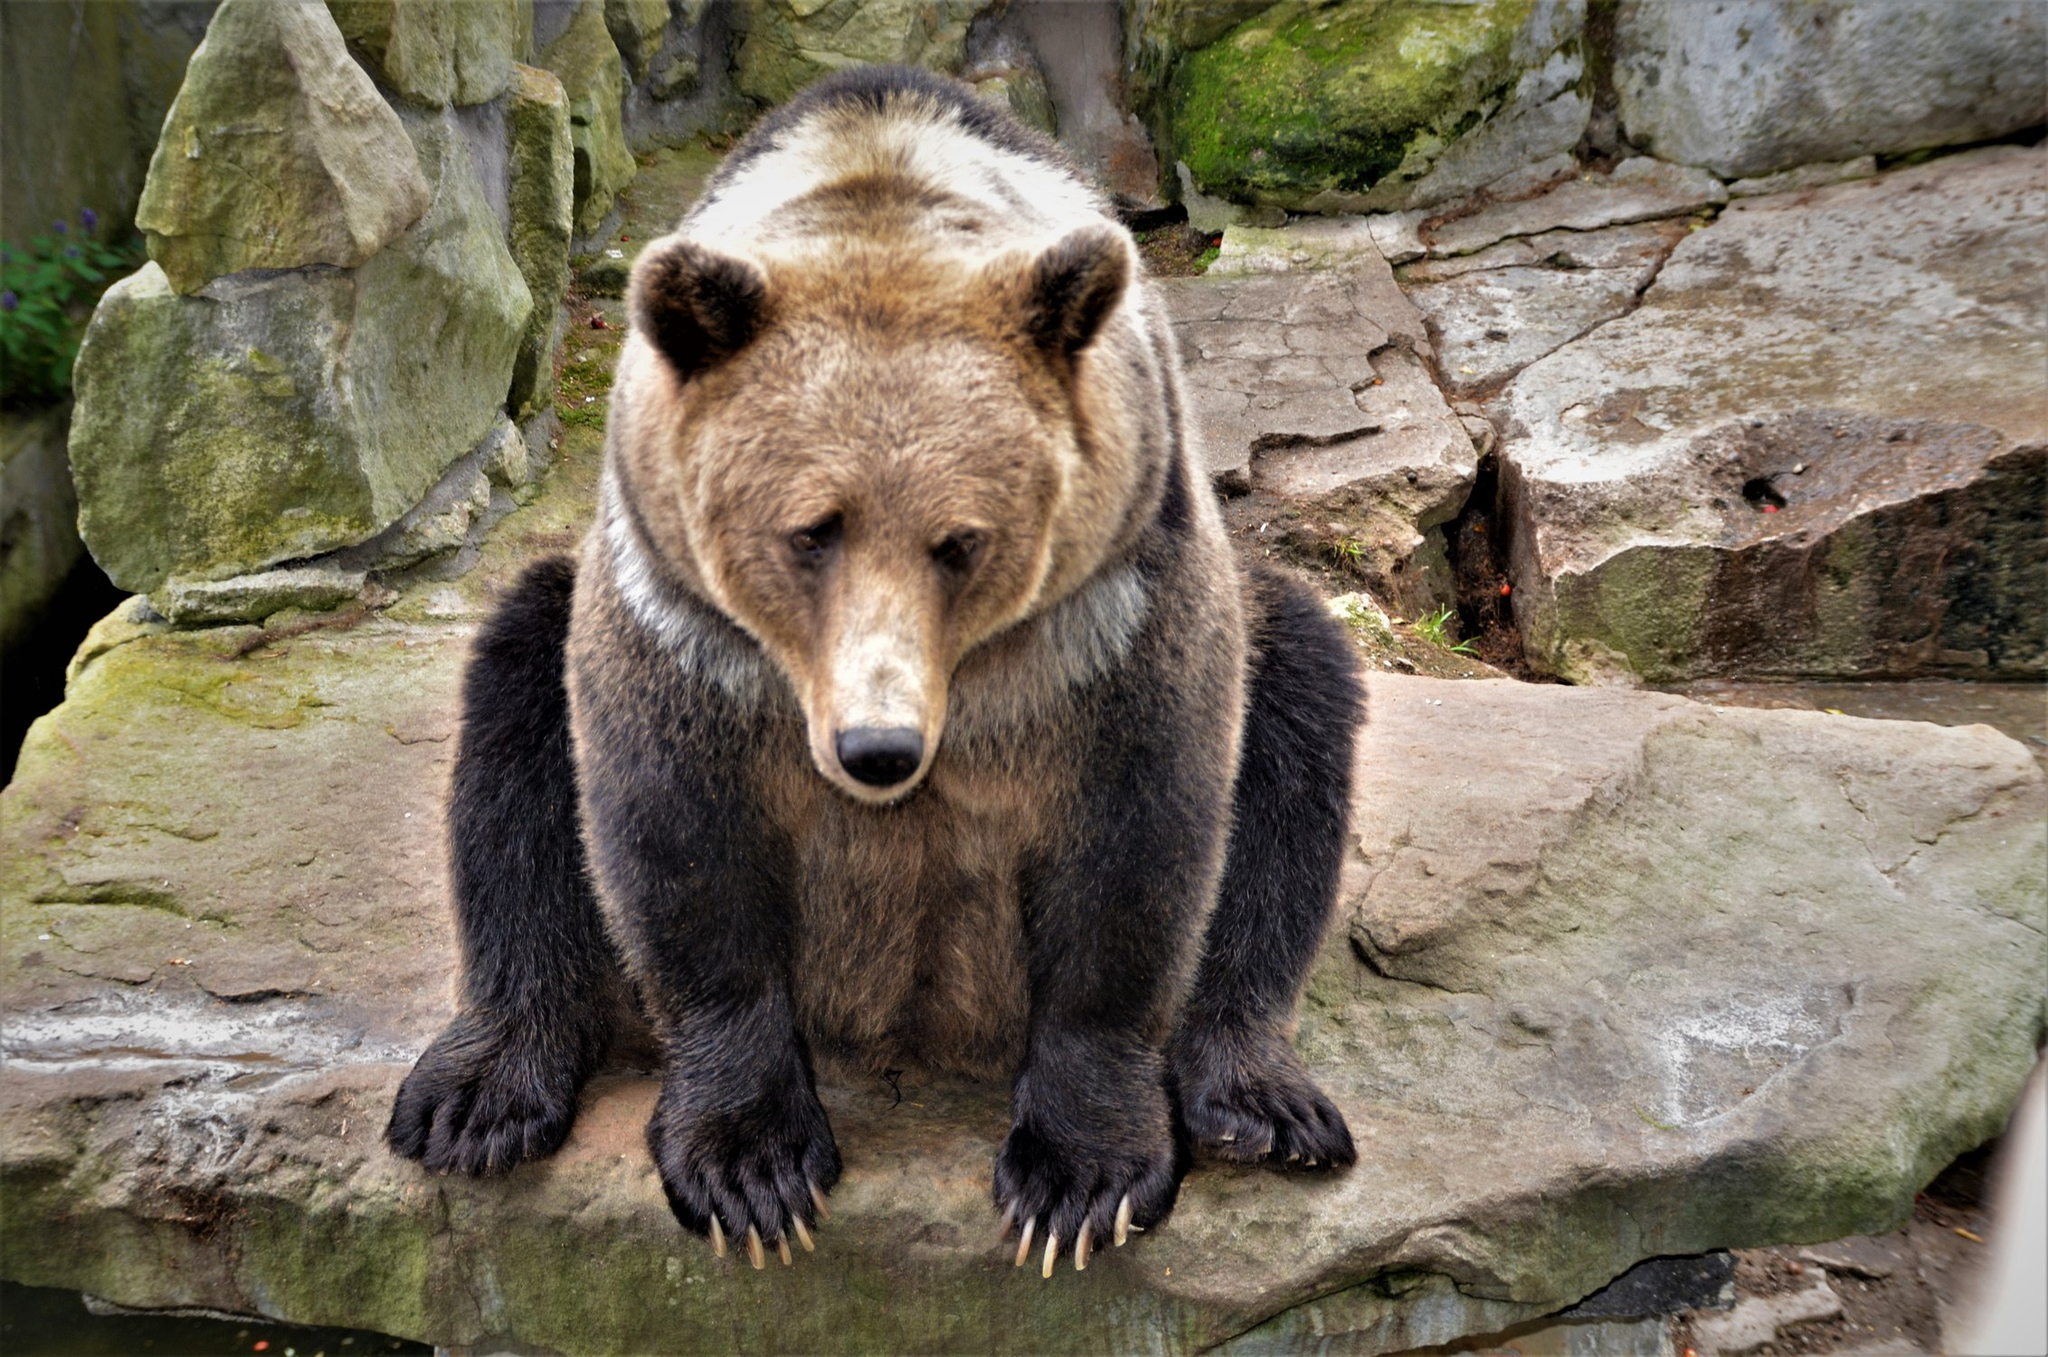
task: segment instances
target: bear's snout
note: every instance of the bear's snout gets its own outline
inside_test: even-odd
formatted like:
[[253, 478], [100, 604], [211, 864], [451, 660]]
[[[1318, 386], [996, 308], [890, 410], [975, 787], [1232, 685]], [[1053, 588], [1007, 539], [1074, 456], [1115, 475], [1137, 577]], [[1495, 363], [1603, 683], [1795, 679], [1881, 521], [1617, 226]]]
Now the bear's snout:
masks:
[[893, 787], [911, 777], [923, 762], [924, 742], [920, 730], [908, 727], [874, 727], [864, 726], [843, 730], [836, 735], [835, 750], [841, 765], [853, 778], [865, 785], [878, 788]]

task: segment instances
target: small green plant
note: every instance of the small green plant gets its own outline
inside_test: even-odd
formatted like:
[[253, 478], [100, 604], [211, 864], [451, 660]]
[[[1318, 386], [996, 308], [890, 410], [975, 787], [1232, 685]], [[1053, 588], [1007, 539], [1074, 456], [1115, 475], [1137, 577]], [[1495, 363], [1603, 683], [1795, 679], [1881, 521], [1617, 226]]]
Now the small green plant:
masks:
[[1476, 654], [1476, 649], [1469, 640], [1462, 640], [1452, 644], [1449, 634], [1449, 625], [1455, 614], [1454, 609], [1446, 605], [1417, 621], [1416, 626], [1417, 633], [1425, 640], [1452, 653], [1463, 654]]
[[1220, 255], [1220, 249], [1214, 246], [1210, 246], [1197, 255], [1194, 264], [1196, 272], [1206, 272], [1216, 261]]
[[1324, 544], [1330, 555], [1340, 564], [1351, 564], [1362, 560], [1366, 552], [1366, 544], [1360, 539], [1353, 536], [1341, 536]]
[[59, 398], [69, 389], [73, 364], [94, 304], [113, 279], [137, 267], [143, 255], [138, 241], [116, 244], [97, 239], [98, 216], [88, 207], [80, 213], [81, 230], [74, 232], [67, 221], [54, 222], [51, 234], [36, 237], [26, 245], [0, 244], [0, 402], [10, 405]]

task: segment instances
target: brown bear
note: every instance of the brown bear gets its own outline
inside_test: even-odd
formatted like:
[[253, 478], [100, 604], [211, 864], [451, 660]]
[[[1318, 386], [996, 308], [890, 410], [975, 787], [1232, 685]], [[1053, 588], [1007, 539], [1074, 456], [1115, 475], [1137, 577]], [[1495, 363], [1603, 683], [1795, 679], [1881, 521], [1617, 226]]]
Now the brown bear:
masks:
[[833, 75], [762, 124], [728, 158], [678, 232], [648, 246], [633, 272], [598, 514], [579, 560], [536, 564], [480, 634], [468, 672], [448, 824], [463, 969], [460, 1011], [401, 1088], [386, 1136], [434, 1170], [499, 1171], [557, 1148], [625, 1003], [638, 1004], [662, 1044], [664, 1081], [647, 1139], [676, 1218], [719, 1248], [804, 1245], [841, 1168], [812, 1062], [1012, 1078], [1013, 1125], [994, 1165], [994, 1201], [1023, 1261], [1040, 1239], [1044, 1269], [1166, 1216], [1193, 1149], [1274, 1165], [1346, 1166], [1355, 1155], [1345, 1122], [1290, 1047], [1294, 1003], [1334, 902], [1361, 694], [1344, 637], [1311, 595], [1273, 575], [1239, 570], [1188, 438], [1172, 342], [1127, 233], [1055, 146], [948, 80], [890, 67]]

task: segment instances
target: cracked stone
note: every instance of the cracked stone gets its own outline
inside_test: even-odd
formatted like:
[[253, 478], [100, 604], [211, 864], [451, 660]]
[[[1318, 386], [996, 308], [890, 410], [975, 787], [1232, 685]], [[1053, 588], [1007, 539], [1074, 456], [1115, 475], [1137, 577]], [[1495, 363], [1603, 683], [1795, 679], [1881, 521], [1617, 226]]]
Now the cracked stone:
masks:
[[1407, 295], [1428, 318], [1447, 395], [1466, 398], [1497, 387], [1520, 369], [1607, 321], [1629, 313], [1687, 227], [1686, 222], [1660, 221], [1587, 232], [1559, 231], [1504, 242], [1471, 255], [1413, 265], [1401, 276], [1418, 280]]
[[1532, 662], [1573, 679], [1678, 681], [1712, 676], [1897, 677], [1937, 674], [2026, 677], [2048, 672], [2048, 532], [2041, 509], [2048, 483], [2048, 307], [2035, 279], [2048, 242], [2048, 149], [1998, 146], [1823, 189], [1734, 201], [1715, 223], [1682, 239], [1638, 308], [1524, 368], [1491, 404], [1502, 438], [1516, 615]]
[[1718, 180], [1701, 169], [1640, 157], [1623, 161], [1608, 174], [1586, 173], [1535, 197], [1502, 203], [1422, 229], [1422, 237], [1432, 256], [1463, 255], [1510, 237], [1534, 235], [1561, 228], [1584, 231], [1683, 214], [1728, 201], [1728, 191]]
[[390, 1155], [378, 1133], [399, 1078], [450, 1013], [454, 964], [440, 816], [467, 626], [381, 616], [237, 657], [249, 628], [135, 635], [82, 667], [63, 706], [34, 727], [0, 805], [0, 1033], [8, 1069], [0, 1157], [10, 1227], [41, 1242], [8, 1259], [19, 1281], [82, 1289], [132, 1307], [188, 1306], [359, 1326], [453, 1347], [490, 1343], [597, 1353], [688, 1349], [869, 1351], [908, 1331], [950, 1350], [1069, 1351], [1106, 1306], [1129, 1334], [1174, 1333], [1189, 1349], [1395, 1351], [1503, 1329], [1581, 1300], [1646, 1258], [1891, 1228], [1942, 1164], [2000, 1129], [2033, 1060], [2047, 919], [2035, 836], [2048, 790], [2026, 751], [1993, 731], [1711, 707], [1632, 691], [1374, 677], [1340, 911], [1309, 982], [1297, 1044], [1358, 1135], [1364, 1166], [1334, 1177], [1197, 1166], [1170, 1222], [1090, 1270], [1088, 1306], [1021, 1304], [997, 1252], [986, 1184], [1006, 1091], [907, 1077], [901, 1091], [826, 1070], [821, 1091], [847, 1165], [798, 1306], [739, 1303], [749, 1275], [677, 1231], [643, 1150], [656, 1081], [624, 1058], [590, 1085], [572, 1138], [549, 1163], [497, 1179], [436, 1178]]
[[1218, 269], [1201, 278], [1162, 280], [1161, 291], [1182, 352], [1190, 412], [1213, 482], [1226, 493], [1265, 492], [1334, 522], [1371, 589], [1405, 608], [1448, 599], [1451, 589], [1439, 527], [1457, 515], [1477, 475], [1473, 436], [1446, 404], [1428, 369], [1430, 350], [1422, 317], [1400, 291], [1363, 218], [1309, 221], [1279, 230], [1230, 227]]
[[366, 571], [324, 563], [270, 570], [221, 580], [188, 580], [173, 576], [150, 597], [151, 604], [163, 617], [180, 624], [259, 621], [290, 606], [320, 612], [359, 598], [367, 581]]

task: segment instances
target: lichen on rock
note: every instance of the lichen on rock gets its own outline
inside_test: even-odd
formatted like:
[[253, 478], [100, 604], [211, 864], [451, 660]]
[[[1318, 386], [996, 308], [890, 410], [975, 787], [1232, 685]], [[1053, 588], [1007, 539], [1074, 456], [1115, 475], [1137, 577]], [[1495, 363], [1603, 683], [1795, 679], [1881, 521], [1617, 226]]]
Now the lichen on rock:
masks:
[[1489, 0], [1466, 4], [1365, 0], [1331, 7], [1285, 0], [1247, 18], [1193, 50], [1157, 58], [1169, 71], [1153, 104], [1154, 120], [1170, 158], [1185, 163], [1202, 193], [1295, 210], [1358, 211], [1405, 208], [1467, 193], [1519, 167], [1567, 150], [1577, 141], [1590, 110], [1578, 47], [1584, 7], [1569, 0]]

